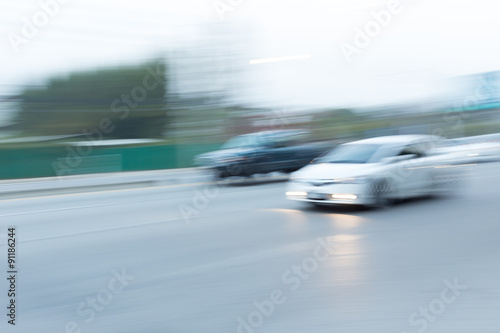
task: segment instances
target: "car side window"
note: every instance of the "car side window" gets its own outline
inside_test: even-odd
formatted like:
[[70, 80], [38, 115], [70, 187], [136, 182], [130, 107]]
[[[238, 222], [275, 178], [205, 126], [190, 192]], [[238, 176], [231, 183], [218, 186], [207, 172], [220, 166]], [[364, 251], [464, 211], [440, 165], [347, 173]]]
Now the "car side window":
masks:
[[267, 135], [263, 134], [256, 134], [255, 136], [256, 146], [267, 147], [275, 146], [274, 145], [274, 143], [271, 137]]
[[277, 148], [281, 148], [289, 146], [288, 137], [284, 136], [280, 137], [275, 138], [274, 143], [274, 147]]
[[398, 155], [398, 156], [411, 155], [415, 155], [415, 158], [420, 158], [424, 156], [424, 154], [414, 145], [410, 145], [405, 147], [404, 147]]
[[279, 139], [279, 144], [278, 142], [279, 147], [289, 147], [296, 146], [302, 144], [306, 141], [308, 133], [306, 132], [296, 132], [298, 133], [293, 133], [285, 136]]
[[274, 147], [279, 148], [283, 148], [293, 146], [296, 144], [297, 139], [297, 135], [293, 135], [285, 134], [287, 135], [283, 135], [277, 136], [274, 140]]

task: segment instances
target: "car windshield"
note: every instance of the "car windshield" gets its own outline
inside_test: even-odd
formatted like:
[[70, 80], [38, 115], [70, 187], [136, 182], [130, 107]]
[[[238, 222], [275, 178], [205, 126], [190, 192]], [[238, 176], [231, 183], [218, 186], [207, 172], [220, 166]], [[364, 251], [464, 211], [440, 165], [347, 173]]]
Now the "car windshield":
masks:
[[246, 135], [242, 135], [234, 137], [228, 140], [222, 147], [222, 149], [243, 148], [249, 147], [256, 146], [258, 142], [258, 139], [256, 135], [248, 134]]
[[337, 147], [318, 159], [318, 163], [354, 163], [359, 164], [364, 163], [375, 162], [374, 157], [380, 154], [375, 154], [379, 149], [381, 145], [367, 144], [345, 144]]

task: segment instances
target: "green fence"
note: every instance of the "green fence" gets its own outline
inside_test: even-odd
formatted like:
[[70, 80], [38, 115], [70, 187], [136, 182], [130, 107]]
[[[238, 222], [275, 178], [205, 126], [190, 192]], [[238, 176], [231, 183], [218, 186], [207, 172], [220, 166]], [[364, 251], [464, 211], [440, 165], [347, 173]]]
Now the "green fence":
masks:
[[81, 147], [60, 145], [40, 148], [0, 148], [0, 179], [33, 178], [107, 172], [130, 171], [153, 170], [191, 167], [195, 156], [202, 153], [218, 149], [220, 144], [185, 144], [183, 145], [162, 145], [127, 147]]

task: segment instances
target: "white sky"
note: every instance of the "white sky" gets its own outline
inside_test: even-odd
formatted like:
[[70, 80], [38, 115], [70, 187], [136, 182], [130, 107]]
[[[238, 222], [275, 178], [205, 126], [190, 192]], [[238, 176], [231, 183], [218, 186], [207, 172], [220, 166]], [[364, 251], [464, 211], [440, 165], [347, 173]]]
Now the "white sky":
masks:
[[[260, 103], [325, 106], [363, 105], [424, 98], [447, 90], [442, 80], [450, 75], [500, 69], [499, 18], [500, 0], [400, 0], [401, 10], [379, 34], [371, 39], [371, 44], [352, 57], [352, 63], [348, 64], [340, 49], [340, 42], [353, 43], [356, 28], [364, 29], [366, 24], [374, 20], [369, 13], [386, 9], [389, 1], [371, 0], [241, 0], [234, 10], [225, 14], [225, 19], [252, 32], [252, 43], [248, 58], [268, 58], [311, 53], [311, 58], [293, 62], [249, 66], [249, 80], [244, 82], [252, 93], [250, 98]], [[185, 38], [183, 27], [212, 22], [220, 22], [213, 0], [69, 0], [67, 4], [61, 5], [57, 14], [16, 52], [9, 42], [8, 35], [16, 32], [20, 37], [24, 17], [30, 18], [41, 10], [39, 1], [29, 0], [18, 1], [0, 0], [0, 95], [14, 92], [25, 84], [40, 84], [50, 76], [75, 70], [122, 64], [137, 63], [144, 59], [166, 54], [172, 46]], [[232, 0], [219, 0], [228, 3]]]

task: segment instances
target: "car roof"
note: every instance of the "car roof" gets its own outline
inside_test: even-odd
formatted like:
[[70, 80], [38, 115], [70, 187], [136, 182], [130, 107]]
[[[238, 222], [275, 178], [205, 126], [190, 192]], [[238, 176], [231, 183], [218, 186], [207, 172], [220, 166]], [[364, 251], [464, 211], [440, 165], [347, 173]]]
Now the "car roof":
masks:
[[281, 130], [269, 130], [245, 134], [243, 135], [260, 136], [265, 137], [273, 139], [274, 138], [280, 138], [280, 137], [296, 135], [302, 134], [304, 135], [310, 133], [306, 130], [296, 129], [287, 129]]
[[352, 144], [409, 144], [416, 143], [424, 141], [429, 141], [441, 139], [437, 136], [431, 135], [392, 135], [390, 136], [384, 136], [365, 139], [358, 141], [352, 142]]
[[282, 129], [278, 130], [269, 130], [257, 132], [254, 134], [263, 134], [272, 135], [289, 134], [293, 134], [298, 133], [307, 132], [306, 130], [298, 129]]

